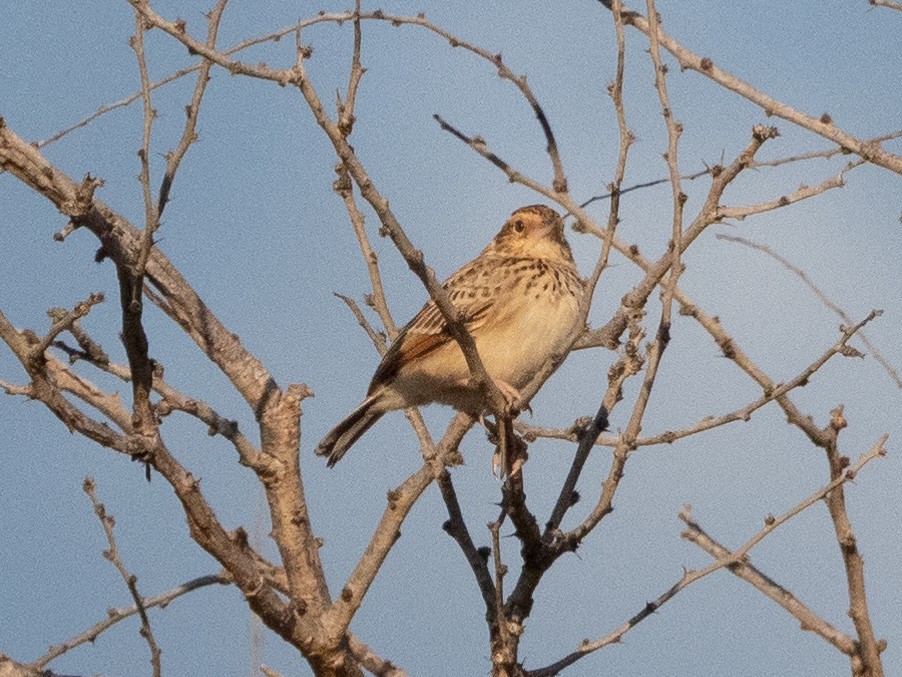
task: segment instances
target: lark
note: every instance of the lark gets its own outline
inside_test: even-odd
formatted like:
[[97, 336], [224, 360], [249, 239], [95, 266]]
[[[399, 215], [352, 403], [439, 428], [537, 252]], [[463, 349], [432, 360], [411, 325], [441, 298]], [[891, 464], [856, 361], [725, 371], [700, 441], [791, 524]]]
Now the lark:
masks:
[[[513, 401], [550, 357], [565, 353], [581, 316], [580, 302], [584, 287], [564, 234], [564, 225], [559, 213], [541, 204], [516, 209], [482, 254], [453, 274], [443, 285], [456, 308], [461, 312], [486, 370], [509, 402]], [[473, 384], [462, 350], [449, 333], [445, 320], [433, 301], [429, 301], [398, 335], [377, 368], [363, 402], [327, 434], [314, 451], [327, 458], [330, 467], [337, 463], [354, 443], [387, 412], [437, 402], [480, 417], [487, 409], [484, 398]]]

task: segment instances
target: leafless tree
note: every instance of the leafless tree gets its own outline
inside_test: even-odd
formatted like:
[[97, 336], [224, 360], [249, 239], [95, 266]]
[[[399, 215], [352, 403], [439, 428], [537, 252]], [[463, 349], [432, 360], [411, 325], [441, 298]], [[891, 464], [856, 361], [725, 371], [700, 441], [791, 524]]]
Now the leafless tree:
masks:
[[[688, 586], [722, 568], [751, 585], [848, 658], [853, 676], [880, 677], [884, 644], [870, 619], [863, 564], [845, 501], [846, 484], [871, 460], [885, 454], [883, 433], [854, 461], [841, 449], [840, 432], [848, 425], [840, 405], [822, 426], [815, 421], [827, 412], [804, 412], [792, 396], [833, 358], [864, 356], [851, 342], [859, 339], [898, 384], [892, 365], [861, 332], [880, 312], [847, 318], [832, 344], [817, 349], [793, 378], [779, 381], [758, 365], [713, 314], [692, 299], [680, 283], [686, 254], [712, 226], [786, 208], [843, 187], [846, 175], [865, 165], [902, 175], [902, 158], [882, 145], [901, 134], [888, 130], [881, 138], [858, 138], [825, 116], [811, 117], [757, 89], [683, 46], [664, 31], [653, 0], [639, 11], [612, 0], [598, 6], [615, 28], [616, 75], [608, 87], [619, 137], [619, 153], [605, 195], [573, 197], [552, 125], [531, 85], [501, 55], [454, 34], [425, 18], [356, 8], [340, 13], [321, 13], [280, 30], [223, 49], [216, 38], [227, 0], [217, 0], [203, 37], [183, 21], [161, 15], [150, 0], [129, 0], [136, 20], [130, 43], [138, 64], [140, 91], [45, 141], [31, 144], [0, 120], [0, 168], [57, 207], [68, 221], [54, 237], [63, 242], [76, 228], [90, 231], [99, 241], [98, 257], [115, 267], [126, 365], [114, 362], [105, 347], [117, 337], [90, 335], [83, 323], [104, 295], [95, 293], [70, 309], [51, 309], [49, 330], [18, 328], [0, 312], [0, 337], [28, 375], [25, 382], [0, 381], [7, 395], [36, 399], [72, 432], [145, 465], [147, 474], [173, 487], [195, 542], [218, 562], [222, 570], [154, 597], [142, 595], [120, 556], [110, 518], [89, 479], [85, 485], [108, 540], [107, 557], [121, 573], [134, 603], [32, 661], [0, 655], [0, 675], [46, 675], [50, 662], [126, 618], [138, 614], [155, 674], [162, 674], [160, 654], [146, 611], [210, 583], [236, 586], [259, 621], [303, 655], [316, 675], [404, 675], [403, 669], [377, 653], [350, 628], [414, 504], [436, 483], [448, 512], [444, 528], [462, 551], [484, 603], [493, 676], [548, 677], [616, 642]], [[442, 313], [488, 395], [495, 424], [492, 445], [521, 453], [538, 438], [554, 439], [573, 458], [550, 515], [539, 515], [528, 498], [527, 483], [542, 483], [526, 463], [501, 482], [497, 517], [487, 528], [491, 547], [481, 549], [457, 497], [453, 468], [460, 462], [459, 443], [478, 422], [459, 412], [436, 442], [416, 409], [406, 412], [420, 443], [422, 466], [392, 489], [368, 545], [339, 590], [329, 588], [301, 472], [301, 407], [311, 392], [305, 385], [279, 385], [267, 367], [217, 316], [156, 243], [180, 166], [196, 139], [211, 72], [218, 70], [298, 92], [336, 155], [335, 193], [346, 209], [372, 287], [365, 299], [381, 326], [353, 298], [341, 297], [381, 354], [397, 333], [365, 214], [373, 215]], [[596, 288], [614, 254], [637, 268], [639, 277], [604, 323], [581, 327], [571, 338], [572, 351], [596, 351], [613, 356], [604, 393], [592, 406], [598, 414], [559, 428], [532, 425], [511, 415], [488, 378], [462, 319], [352, 144], [358, 88], [365, 78], [363, 34], [387, 25], [422, 30], [485, 62], [529, 104], [544, 136], [551, 179], [545, 183], [518, 169], [477, 134], [437, 115], [437, 125], [480, 157], [572, 218], [574, 231], [596, 237], [598, 251], [582, 306], [588, 319]], [[762, 528], [737, 549], [728, 549], [698, 523], [688, 507], [680, 515], [687, 539], [712, 556], [710, 566], [689, 570], [606, 634], [574, 643], [567, 655], [523, 659], [519, 646], [545, 573], [590, 538], [604, 538], [597, 527], [612, 513], [627, 464], [641, 450], [748, 420], [765, 407], [777, 407], [825, 458], [822, 488], [779, 516], [768, 515]], [[743, 151], [694, 175], [680, 171], [681, 127], [671, 103], [665, 58], [760, 108], [762, 113], [825, 142], [827, 148], [777, 160], [759, 161], [759, 150], [778, 136], [778, 128], [761, 124], [748, 131]], [[672, 221], [658, 230], [664, 254], [650, 258], [618, 236], [621, 196], [640, 187], [624, 184], [634, 139], [623, 97], [627, 39], [644, 41], [666, 129], [666, 163]], [[656, 434], [643, 434], [643, 423], [666, 356], [676, 315], [690, 318], [759, 393], [742, 407]], [[845, 633], [748, 561], [749, 550], [788, 520], [820, 500], [827, 504], [845, 574], [854, 634]], [[139, 159], [144, 223], [132, 224], [120, 209], [99, 199], [101, 179], [71, 177], [47, 160], [41, 149], [115, 109], [135, 103], [144, 107]], [[167, 440], [167, 422], [174, 411], [194, 417], [235, 451], [234, 461], [253, 471], [264, 492], [278, 558], [272, 562], [242, 528], [230, 529], [221, 521], [180, 451]], [[148, 301], [165, 313], [224, 375], [247, 405], [245, 414], [224, 413], [166, 380], [165, 365], [153, 357], [144, 311]], [[751, 170], [842, 155], [849, 160], [839, 173], [750, 205], [726, 203], [723, 193]], [[312, 51], [301, 33], [316, 24], [353, 25], [353, 50], [346, 87], [332, 108], [306, 71]], [[195, 78], [183, 131], [156, 182], [152, 176], [155, 92], [180, 78]], [[182, 44], [199, 61], [157, 82], [150, 79], [145, 36], [150, 32]], [[283, 38], [295, 40], [294, 62], [275, 67], [243, 60], [244, 49]], [[610, 454], [609, 470], [595, 491], [582, 474], [589, 455], [602, 447]], [[567, 357], [556, 355], [521, 394], [521, 411]], [[94, 373], [130, 384], [130, 402], [92, 381]], [[706, 195], [699, 209], [688, 210], [684, 183], [705, 181]], [[505, 556], [501, 537], [510, 530], [520, 544], [517, 560]], [[607, 219], [598, 220], [589, 205], [608, 203]], [[785, 258], [779, 260], [811, 286], [815, 283]], [[581, 479], [592, 499], [577, 504]], [[624, 426], [615, 433], [607, 429], [615, 413]], [[778, 257], [777, 253], [742, 238], [732, 238]]]

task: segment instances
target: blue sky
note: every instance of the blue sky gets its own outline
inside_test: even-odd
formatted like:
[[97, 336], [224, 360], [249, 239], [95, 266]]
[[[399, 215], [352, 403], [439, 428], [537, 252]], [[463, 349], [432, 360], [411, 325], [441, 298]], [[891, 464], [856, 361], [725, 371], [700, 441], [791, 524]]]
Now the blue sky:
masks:
[[[213, 71], [195, 143], [182, 166], [158, 238], [160, 247], [231, 330], [265, 362], [281, 385], [305, 382], [317, 395], [304, 403], [302, 457], [306, 488], [331, 587], [338, 590], [365, 545], [390, 490], [419, 466], [418, 445], [402, 414], [388, 415], [332, 471], [311, 453], [319, 438], [360, 400], [378, 360], [372, 345], [332, 291], [359, 299], [370, 289], [342, 203], [331, 191], [335, 156], [297, 92]], [[0, 651], [27, 662], [130, 602], [124, 585], [100, 553], [106, 542], [80, 485], [87, 474], [116, 520], [120, 551], [149, 596], [218, 568], [191, 540], [176, 499], [160, 477], [145, 483], [141, 467], [70, 434], [37, 403], [3, 396], [0, 410]], [[751, 420], [633, 455], [611, 514], [577, 554], [560, 560], [541, 587], [520, 653], [528, 667], [539, 667], [621, 624], [707, 556], [680, 537], [679, 509], [690, 502], [701, 524], [728, 546], [737, 547], [760, 528], [767, 513], [780, 514], [827, 482], [826, 460], [770, 405]], [[513, 208], [545, 200], [516, 185], [434, 123], [433, 114], [487, 140], [493, 151], [528, 175], [549, 183], [552, 176], [540, 129], [525, 101], [484, 62], [419, 29], [364, 24], [363, 76], [352, 142], [375, 183], [441, 278], [479, 253]], [[723, 325], [774, 381], [791, 379], [836, 340], [839, 320], [795, 277], [766, 255], [713, 237], [726, 232], [767, 244], [798, 266], [856, 321], [877, 307], [886, 313], [867, 328], [872, 341], [898, 369], [902, 315], [899, 177], [867, 165], [848, 174], [846, 186], [797, 205], [710, 229], [685, 257], [684, 290]], [[658, 3], [665, 29], [683, 44], [784, 102], [815, 116], [827, 111], [844, 130], [866, 139], [901, 128], [900, 13], [872, 8], [863, 1], [814, 3]], [[597, 3], [522, 3], [392, 3], [392, 13], [417, 14], [503, 57], [514, 71], [527, 76], [555, 131], [574, 198], [604, 193], [617, 157], [616, 119], [604, 88], [613, 77], [616, 54], [610, 15]], [[565, 675], [846, 675], [849, 662], [755, 590], [721, 571], [686, 590], [616, 645], [585, 659]], [[128, 43], [135, 21], [128, 2], [104, 4], [8, 5], [0, 22], [0, 114], [17, 134], [35, 142], [138, 90], [137, 67]], [[433, 487], [414, 509], [352, 628], [362, 639], [414, 675], [480, 675], [491, 671], [479, 592], [462, 555], [440, 527], [447, 515]], [[890, 642], [884, 658], [887, 675], [902, 671], [902, 589], [899, 490], [899, 390], [875, 361], [834, 359], [792, 398], [821, 425], [840, 402], [851, 425], [841, 435], [842, 451], [854, 459], [887, 431], [891, 455], [871, 464], [846, 493], [864, 564], [876, 633]], [[72, 305], [98, 290], [110, 298], [83, 323], [118, 361], [115, 270], [92, 262], [97, 241], [81, 231], [56, 244], [64, 218], [10, 175], [0, 177], [0, 308], [17, 327], [47, 330], [46, 308]], [[668, 60], [672, 108], [685, 128], [680, 147], [681, 171], [688, 173], [733, 157], [745, 147], [754, 123], [775, 124], [782, 134], [758, 154], [768, 160], [831, 147]], [[168, 675], [251, 675], [251, 619], [237, 590], [211, 587], [150, 614]], [[689, 317], [678, 317], [642, 432], [659, 432], [743, 406], [761, 394]], [[819, 503], [754, 549], [751, 561], [841, 629], [851, 633], [841, 561], [825, 507]], [[88, 172], [105, 180], [98, 196], [140, 227], [144, 215], [139, 183], [140, 105], [115, 111], [44, 149], [46, 157], [77, 180]], [[263, 535], [260, 490], [226, 445], [193, 421], [172, 417], [163, 428], [170, 447], [195, 474], [225, 524]], [[636, 138], [625, 185], [666, 177], [666, 138], [644, 37], [627, 30], [626, 113]], [[163, 363], [170, 382], [240, 421], [249, 434], [254, 422], [225, 379], [160, 312], [147, 313], [152, 355]], [[614, 353], [583, 351], [572, 356], [533, 402], [534, 424], [559, 427], [595, 410]], [[136, 622], [127, 622], [50, 666], [59, 673], [126, 675], [148, 670]], [[482, 434], [468, 435], [455, 481], [474, 539], [485, 545], [499, 492]], [[839, 172], [848, 157], [749, 171], [724, 194], [727, 205], [751, 204], [815, 184]], [[670, 231], [670, 188], [666, 185], [624, 195], [619, 235], [654, 259], [664, 251]], [[223, 19], [220, 44], [227, 45], [345, 5], [232, 1]], [[304, 31], [315, 52], [306, 65], [324, 101], [346, 86], [352, 28], [323, 25]], [[531, 448], [526, 478], [534, 511], [547, 515], [568, 467], [573, 445], [538, 440]], [[189, 77], [154, 92], [153, 171], [157, 185], [168, 150], [177, 142], [193, 82]], [[404, 322], [422, 305], [426, 293], [367, 213], [396, 322]], [[630, 262], [615, 256], [597, 292], [591, 321], [604, 323], [639, 276]], [[152, 79], [192, 63], [185, 50], [157, 30], [145, 36]], [[283, 674], [307, 674], [305, 663], [275, 636], [264, 634], [262, 661]], [[205, 4], [156, 2], [156, 10], [203, 36]], [[601, 448], [590, 458], [580, 486], [586, 506], [595, 501], [611, 455]], [[293, 39], [245, 52], [248, 63], [291, 64]], [[580, 270], [588, 275], [599, 248], [592, 237], [570, 233]], [[0, 379], [21, 383], [25, 376], [8, 349], [0, 348]], [[613, 431], [624, 428], [639, 383], [631, 383], [611, 421]], [[693, 216], [709, 185], [704, 178], [684, 184]], [[436, 435], [452, 412], [435, 406], [423, 412]], [[91, 373], [99, 385], [127, 394], [127, 388]], [[590, 212], [603, 223], [608, 203], [599, 201]], [[503, 548], [509, 565], [517, 561], [513, 538]]]

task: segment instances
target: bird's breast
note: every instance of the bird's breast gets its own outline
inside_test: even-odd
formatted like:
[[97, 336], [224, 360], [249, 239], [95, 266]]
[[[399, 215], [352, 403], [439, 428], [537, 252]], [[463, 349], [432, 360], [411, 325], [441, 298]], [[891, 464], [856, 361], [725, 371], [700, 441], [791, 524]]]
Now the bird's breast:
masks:
[[546, 282], [539, 278], [534, 286], [519, 298], [514, 296], [509, 302], [509, 306], [500, 310], [495, 321], [488, 323], [474, 336], [478, 351], [490, 375], [504, 381], [518, 389], [526, 385], [550, 357], [567, 349], [570, 335], [580, 317], [578, 300], [573, 294], [553, 292], [548, 288], [543, 289]]

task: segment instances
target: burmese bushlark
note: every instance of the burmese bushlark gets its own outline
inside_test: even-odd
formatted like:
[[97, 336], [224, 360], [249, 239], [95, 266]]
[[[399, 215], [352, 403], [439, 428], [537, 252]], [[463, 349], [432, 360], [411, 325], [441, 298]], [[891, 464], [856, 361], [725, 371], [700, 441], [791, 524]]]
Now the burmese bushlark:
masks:
[[[583, 287], [566, 240], [560, 215], [549, 207], [534, 205], [516, 210], [484, 251], [443, 283], [453, 304], [462, 314], [486, 370], [509, 401], [517, 399], [519, 389], [524, 387], [551, 356], [565, 352], [580, 316], [580, 301]], [[339, 461], [356, 440], [386, 412], [438, 401], [478, 417], [487, 409], [484, 399], [472, 384], [463, 352], [448, 331], [445, 320], [432, 300], [400, 332], [373, 375], [365, 401], [323, 438], [315, 453], [328, 457], [329, 467]]]

